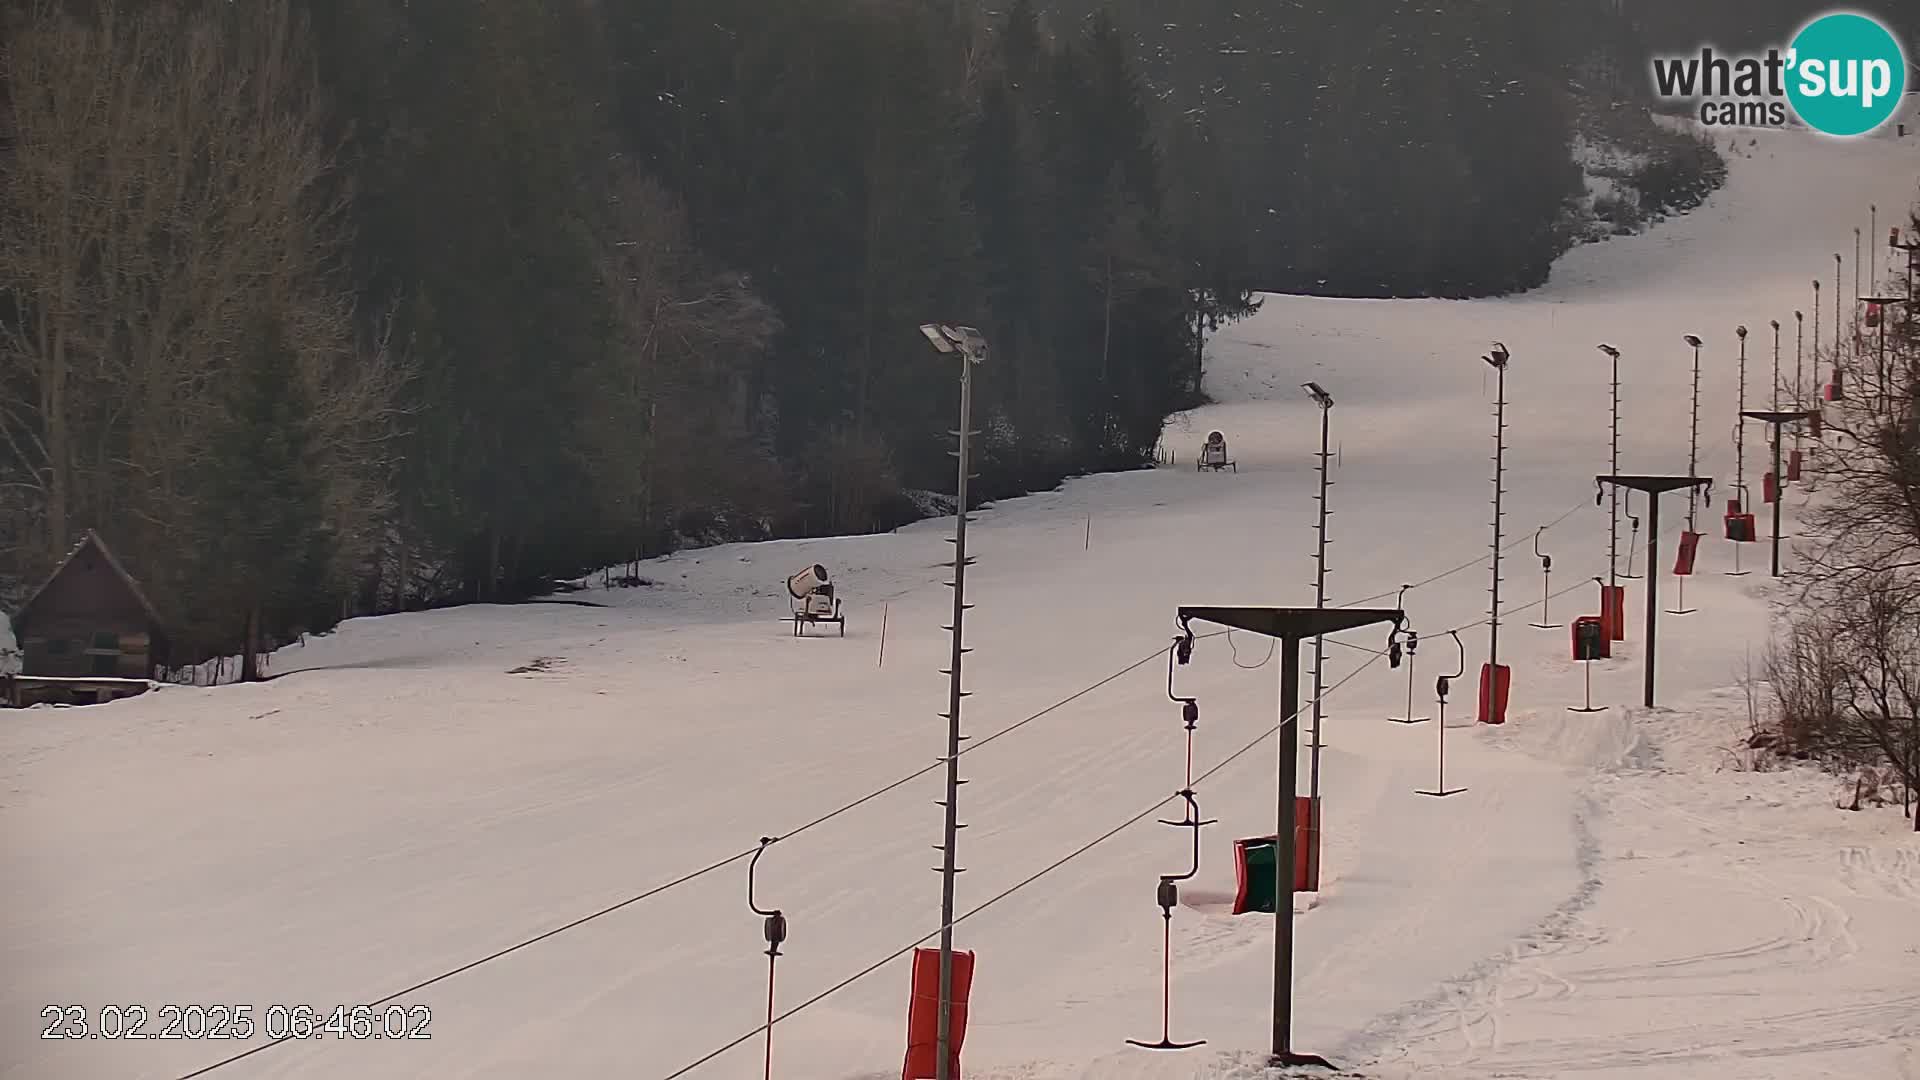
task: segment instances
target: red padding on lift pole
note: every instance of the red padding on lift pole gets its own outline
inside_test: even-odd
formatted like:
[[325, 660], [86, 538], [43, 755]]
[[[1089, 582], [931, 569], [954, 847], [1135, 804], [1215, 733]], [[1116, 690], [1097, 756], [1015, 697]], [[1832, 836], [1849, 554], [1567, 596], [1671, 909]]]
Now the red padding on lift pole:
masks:
[[1754, 542], [1757, 536], [1755, 514], [1730, 513], [1725, 516], [1725, 535], [1728, 540], [1736, 542]]
[[1481, 669], [1478, 696], [1478, 723], [1504, 725], [1511, 687], [1511, 669], [1507, 664], [1495, 665], [1483, 664]]
[[1823, 430], [1823, 416], [1820, 410], [1810, 410], [1808, 434], [1815, 438], [1821, 437]]
[[1742, 511], [1741, 499], [1734, 497], [1727, 500], [1726, 514], [1729, 518], [1739, 515]]
[[1836, 366], [1832, 371], [1832, 377], [1830, 383], [1825, 388], [1825, 399], [1831, 401], [1845, 400], [1844, 384], [1841, 370]]
[[[929, 1080], [937, 1076], [940, 981], [940, 951], [936, 948], [915, 948], [913, 956], [908, 1042], [901, 1080]], [[950, 1077], [960, 1079], [960, 1053], [965, 1031], [968, 1000], [974, 966], [974, 952], [955, 950], [952, 955], [952, 992]]]
[[1625, 586], [1610, 585], [1601, 585], [1601, 604], [1603, 624], [1611, 641], [1624, 641], [1625, 615]]
[[1769, 471], [1763, 475], [1763, 503], [1772, 505], [1778, 498], [1778, 485], [1776, 476], [1773, 472]]
[[1789, 482], [1797, 482], [1801, 480], [1803, 467], [1803, 450], [1796, 449], [1790, 451], [1786, 471], [1786, 477]]
[[1688, 576], [1693, 574], [1701, 534], [1689, 531], [1683, 531], [1680, 536], [1680, 542], [1673, 573], [1677, 576]]

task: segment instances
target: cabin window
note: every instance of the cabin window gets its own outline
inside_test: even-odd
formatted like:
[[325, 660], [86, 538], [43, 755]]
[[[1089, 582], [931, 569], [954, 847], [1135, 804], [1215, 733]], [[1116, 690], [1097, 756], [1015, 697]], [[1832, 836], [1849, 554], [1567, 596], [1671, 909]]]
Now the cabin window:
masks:
[[115, 632], [98, 632], [93, 635], [93, 648], [97, 650], [110, 650], [118, 652], [120, 647], [119, 642], [119, 635]]
[[118, 674], [119, 654], [96, 654], [91, 657], [91, 673], [96, 676], [110, 677]]
[[48, 638], [45, 646], [46, 652], [50, 655], [64, 655], [68, 649], [68, 643], [65, 638]]

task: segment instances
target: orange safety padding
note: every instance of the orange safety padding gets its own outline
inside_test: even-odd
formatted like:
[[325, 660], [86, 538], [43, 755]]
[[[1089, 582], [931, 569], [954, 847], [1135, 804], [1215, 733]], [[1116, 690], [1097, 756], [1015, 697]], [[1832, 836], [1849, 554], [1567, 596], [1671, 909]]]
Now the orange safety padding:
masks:
[[1603, 585], [1601, 589], [1602, 597], [1602, 615], [1603, 625], [1607, 630], [1611, 641], [1624, 641], [1625, 613], [1625, 586], [1613, 586]]
[[1488, 724], [1504, 724], [1511, 688], [1511, 668], [1503, 664], [1499, 665], [1483, 664], [1481, 669], [1478, 696], [1478, 722]]
[[1786, 472], [1786, 477], [1789, 482], [1801, 481], [1803, 465], [1803, 451], [1796, 449], [1790, 451]]
[[1679, 548], [1673, 573], [1677, 576], [1688, 576], [1693, 574], [1701, 534], [1689, 531], [1681, 531]]
[[1321, 836], [1318, 800], [1308, 796], [1296, 796], [1295, 853], [1295, 890], [1299, 892], [1318, 892], [1320, 887]]
[[[937, 1076], [940, 981], [940, 951], [936, 948], [916, 948], [913, 955], [912, 984], [908, 1021], [908, 1042], [901, 1080], [929, 1080]], [[974, 968], [974, 952], [953, 951], [950, 1076], [960, 1080], [960, 1052], [964, 1037], [968, 1002]]]

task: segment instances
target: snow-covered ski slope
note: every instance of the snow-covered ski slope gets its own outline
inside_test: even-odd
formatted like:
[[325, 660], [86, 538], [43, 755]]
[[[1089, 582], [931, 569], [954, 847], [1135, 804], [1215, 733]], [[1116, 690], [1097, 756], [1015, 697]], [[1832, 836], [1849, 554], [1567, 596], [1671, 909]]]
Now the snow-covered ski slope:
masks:
[[[934, 762], [944, 747], [947, 520], [884, 536], [723, 547], [652, 563], [657, 588], [575, 594], [597, 603], [482, 607], [363, 620], [274, 657], [275, 682], [214, 690], [172, 689], [101, 708], [17, 713], [0, 721], [0, 1078], [179, 1077], [265, 1042], [42, 1040], [42, 1007], [313, 1006], [374, 1002], [753, 847], [762, 835], [788, 836], [760, 861], [760, 899], [792, 920], [777, 987], [780, 1010], [799, 1005], [937, 929], [938, 769], [793, 836], [798, 827]], [[1920, 847], [1893, 814], [1835, 811], [1826, 778], [1726, 772], [1744, 708], [1727, 690], [1766, 633], [1765, 575], [1729, 578], [1730, 545], [1710, 539], [1686, 599], [1698, 614], [1662, 618], [1661, 713], [1639, 714], [1642, 581], [1629, 588], [1629, 642], [1593, 673], [1602, 715], [1570, 715], [1582, 687], [1565, 629], [1537, 630], [1538, 607], [1506, 618], [1500, 651], [1516, 672], [1510, 725], [1472, 727], [1472, 676], [1453, 695], [1446, 801], [1413, 794], [1433, 783], [1435, 725], [1398, 726], [1406, 673], [1345, 644], [1328, 648], [1324, 890], [1298, 920], [1296, 1045], [1374, 1077], [1920, 1077]], [[1166, 647], [1180, 603], [1310, 603], [1316, 409], [1297, 386], [1314, 378], [1336, 395], [1331, 601], [1347, 604], [1485, 557], [1490, 530], [1491, 373], [1478, 357], [1494, 339], [1511, 349], [1507, 599], [1519, 606], [1542, 592], [1528, 536], [1543, 523], [1556, 592], [1605, 571], [1606, 517], [1593, 498], [1607, 455], [1605, 340], [1624, 349], [1624, 471], [1684, 472], [1691, 373], [1683, 333], [1706, 336], [1700, 471], [1731, 486], [1735, 324], [1751, 327], [1752, 396], [1764, 400], [1776, 317], [1792, 364], [1793, 316], [1877, 201], [1883, 220], [1914, 199], [1920, 140], [1836, 141], [1762, 134], [1709, 205], [1652, 232], [1571, 252], [1541, 291], [1479, 303], [1276, 299], [1212, 343], [1209, 406], [1168, 433], [1183, 467], [1087, 479], [982, 512], [970, 542], [966, 726], [977, 742]], [[966, 919], [955, 936], [979, 955], [964, 1073], [980, 1080], [1165, 1080], [1260, 1076], [1271, 981], [1271, 918], [1227, 915], [1233, 838], [1272, 831], [1275, 796], [1270, 738], [1199, 785], [1206, 850], [1174, 921], [1174, 1037], [1210, 1040], [1185, 1054], [1156, 1055], [1123, 1042], [1159, 1036], [1159, 874], [1186, 868], [1186, 834], [1146, 818]], [[763, 1021], [766, 962], [741, 860], [395, 999], [431, 1007], [430, 1041], [294, 1040], [203, 1074], [240, 1078], [664, 1078]], [[1182, 784], [1182, 730], [1157, 658], [963, 757], [960, 910], [971, 911], [1140, 814]], [[909, 973], [896, 959], [776, 1026], [775, 1076], [867, 1080], [900, 1075]], [[1274, 725], [1276, 672], [1265, 640], [1205, 639], [1180, 684], [1202, 701], [1198, 764], [1210, 768]], [[1410, 592], [1422, 717], [1460, 625], [1470, 673], [1486, 656], [1484, 563]], [[812, 560], [835, 571], [852, 616], [846, 639], [790, 637], [781, 581]], [[1192, 456], [1209, 428], [1227, 432], [1240, 473], [1197, 476]], [[698, 1079], [760, 1076], [757, 1037], [687, 1074]], [[1591, 582], [1551, 602], [1548, 623], [1596, 610]], [[1763, 440], [1749, 439], [1746, 476], [1757, 492]], [[1685, 514], [1669, 497], [1665, 562]], [[1379, 650], [1385, 632], [1361, 630], [1341, 642]]]

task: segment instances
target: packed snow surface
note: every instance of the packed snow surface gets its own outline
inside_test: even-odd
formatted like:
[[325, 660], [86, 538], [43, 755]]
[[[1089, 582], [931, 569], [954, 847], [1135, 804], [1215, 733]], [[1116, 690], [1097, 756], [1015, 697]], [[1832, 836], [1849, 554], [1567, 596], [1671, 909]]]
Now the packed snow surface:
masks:
[[[1433, 678], [1466, 662], [1448, 711], [1446, 800], [1414, 793], [1435, 783], [1436, 724], [1400, 725], [1410, 674], [1379, 659], [1385, 628], [1350, 631], [1326, 648], [1324, 889], [1299, 903], [1294, 1044], [1369, 1077], [1920, 1077], [1920, 844], [1893, 812], [1836, 810], [1839, 781], [1803, 770], [1741, 771], [1747, 703], [1736, 685], [1764, 648], [1768, 618], [1764, 544], [1747, 547], [1742, 578], [1714, 525], [1735, 480], [1736, 324], [1750, 326], [1749, 407], [1770, 401], [1773, 318], [1792, 372], [1795, 319], [1857, 227], [1914, 201], [1920, 141], [1761, 134], [1708, 205], [1643, 235], [1576, 249], [1529, 295], [1473, 302], [1275, 298], [1210, 342], [1209, 405], [1169, 429], [1175, 467], [1091, 478], [982, 511], [970, 535], [965, 722], [975, 744], [1138, 661], [1145, 664], [963, 756], [960, 912], [1033, 878], [955, 929], [979, 958], [963, 1060], [969, 1080], [1172, 1080], [1262, 1076], [1272, 981], [1272, 917], [1229, 915], [1233, 839], [1273, 831], [1276, 670], [1267, 641], [1243, 634], [1202, 639], [1178, 686], [1201, 701], [1197, 769], [1258, 743], [1198, 786], [1205, 850], [1173, 919], [1173, 1035], [1205, 1046], [1161, 1055], [1124, 1044], [1160, 1035], [1161, 929], [1155, 879], [1188, 868], [1188, 834], [1144, 819], [1041, 874], [1182, 786], [1184, 737], [1161, 660], [1179, 604], [1311, 604], [1317, 410], [1298, 387], [1315, 379], [1335, 394], [1330, 602], [1392, 604], [1399, 586], [1469, 565], [1404, 597], [1422, 641], [1411, 676], [1417, 715], [1434, 715]], [[266, 684], [165, 690], [106, 706], [0, 715], [0, 1078], [183, 1077], [267, 1040], [42, 1038], [47, 1006], [145, 1008], [153, 1036], [166, 1006], [331, 1007], [378, 1002], [430, 1008], [429, 1040], [294, 1039], [206, 1072], [214, 1078], [664, 1078], [764, 1022], [767, 964], [743, 859], [408, 993], [415, 986], [781, 836], [758, 863], [758, 899], [792, 921], [777, 973], [777, 1009], [800, 1005], [938, 928], [940, 768], [795, 835], [800, 826], [933, 763], [944, 751], [950, 518], [880, 536], [719, 547], [647, 565], [653, 587], [584, 591], [558, 602], [367, 618], [274, 656]], [[1705, 336], [1699, 471], [1717, 482], [1687, 616], [1661, 616], [1658, 711], [1640, 710], [1645, 579], [1629, 581], [1629, 639], [1590, 673], [1598, 714], [1573, 714], [1584, 686], [1563, 623], [1598, 609], [1592, 577], [1607, 573], [1607, 519], [1593, 481], [1608, 466], [1608, 341], [1622, 349], [1622, 472], [1686, 472], [1692, 332]], [[909, 987], [902, 957], [777, 1024], [774, 1076], [860, 1080], [899, 1076]], [[1493, 372], [1479, 357], [1497, 340], [1511, 351], [1501, 660], [1515, 668], [1509, 724], [1474, 725], [1473, 674], [1487, 658]], [[815, 560], [833, 571], [850, 614], [846, 636], [790, 636], [783, 579]], [[686, 1075], [760, 1077], [764, 1047], [755, 1036]], [[1193, 454], [1212, 428], [1226, 432], [1239, 473], [1196, 474]], [[1663, 570], [1687, 512], [1677, 494], [1662, 505]], [[1744, 479], [1758, 491], [1765, 439], [1749, 431]]]

